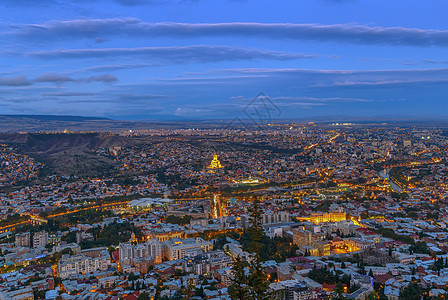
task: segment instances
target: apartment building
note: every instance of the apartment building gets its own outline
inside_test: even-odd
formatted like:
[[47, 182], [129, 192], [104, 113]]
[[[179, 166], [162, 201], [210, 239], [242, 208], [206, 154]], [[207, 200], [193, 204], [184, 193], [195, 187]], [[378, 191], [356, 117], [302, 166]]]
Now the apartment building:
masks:
[[213, 248], [213, 243], [205, 240], [199, 237], [195, 238], [180, 239], [178, 238], [172, 239], [163, 243], [163, 256], [168, 260], [173, 260], [182, 259], [187, 256], [195, 256], [205, 252], [210, 252]]
[[58, 264], [58, 272], [59, 276], [63, 279], [69, 278], [71, 275], [86, 274], [91, 273], [97, 270], [103, 271], [107, 270], [110, 264], [110, 256], [107, 250], [103, 250], [99, 256], [91, 257], [83, 254], [71, 255], [63, 255]]

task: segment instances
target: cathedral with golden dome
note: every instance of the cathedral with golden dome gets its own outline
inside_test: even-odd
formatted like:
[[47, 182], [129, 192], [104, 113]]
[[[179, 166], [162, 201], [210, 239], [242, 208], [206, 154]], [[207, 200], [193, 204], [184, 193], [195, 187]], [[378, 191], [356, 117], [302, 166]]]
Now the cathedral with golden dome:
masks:
[[224, 167], [221, 163], [218, 158], [218, 156], [216, 153], [213, 155], [213, 159], [212, 159], [210, 164], [207, 168], [211, 170], [214, 170], [219, 169]]

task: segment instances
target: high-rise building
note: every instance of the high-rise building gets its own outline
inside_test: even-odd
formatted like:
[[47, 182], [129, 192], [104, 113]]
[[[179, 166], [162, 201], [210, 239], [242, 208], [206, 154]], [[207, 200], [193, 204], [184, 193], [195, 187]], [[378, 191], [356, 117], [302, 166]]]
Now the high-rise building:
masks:
[[147, 252], [150, 256], [152, 256], [154, 260], [154, 264], [160, 264], [162, 261], [162, 244], [156, 239], [151, 239], [146, 242]]
[[133, 265], [136, 260], [153, 260], [154, 264], [158, 264], [162, 262], [162, 247], [160, 242], [155, 239], [151, 239], [144, 244], [140, 244], [134, 245], [131, 243], [121, 243], [119, 246], [119, 259], [121, 265]]
[[18, 247], [30, 247], [30, 233], [28, 232], [24, 232], [26, 233], [20, 233], [15, 235], [15, 246]]
[[48, 243], [48, 232], [44, 231], [42, 231], [34, 234], [33, 239], [33, 248], [41, 247], [45, 247]]
[[281, 223], [285, 223], [290, 221], [290, 216], [288, 212], [266, 212], [261, 215], [263, 225], [268, 224]]
[[133, 255], [133, 245], [130, 243], [120, 243], [119, 246], [119, 260], [121, 265], [130, 264], [132, 263]]

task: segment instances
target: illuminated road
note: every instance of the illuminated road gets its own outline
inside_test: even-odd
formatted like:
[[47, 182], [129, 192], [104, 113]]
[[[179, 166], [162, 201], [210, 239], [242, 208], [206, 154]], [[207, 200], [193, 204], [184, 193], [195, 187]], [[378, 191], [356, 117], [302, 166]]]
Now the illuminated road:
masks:
[[47, 221], [48, 219], [52, 219], [60, 216], [64, 216], [83, 211], [95, 209], [100, 209], [111, 208], [117, 206], [121, 206], [126, 205], [130, 202], [128, 201], [124, 201], [126, 202], [120, 202], [110, 203], [102, 205], [98, 205], [94, 206], [86, 207], [80, 209], [72, 210], [61, 213], [50, 215], [45, 218], [42, 218], [38, 216], [32, 215], [28, 215], [31, 217], [29, 220], [14, 224], [9, 225], [2, 227], [0, 227], [0, 233], [16, 229], [18, 227], [29, 224], [36, 223], [41, 223]]

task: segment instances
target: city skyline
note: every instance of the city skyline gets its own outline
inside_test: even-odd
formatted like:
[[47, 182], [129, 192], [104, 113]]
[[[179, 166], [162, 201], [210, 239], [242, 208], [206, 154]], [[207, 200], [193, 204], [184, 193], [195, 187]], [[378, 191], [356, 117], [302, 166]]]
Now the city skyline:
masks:
[[73, 115], [103, 117], [121, 120], [176, 120], [231, 119], [244, 116], [242, 111], [258, 93], [264, 92], [282, 112], [272, 117], [282, 119], [302, 119], [334, 116], [370, 118], [381, 116], [415, 119], [440, 119], [447, 116], [446, 104], [448, 67], [445, 53], [448, 42], [447, 23], [442, 12], [448, 5], [442, 1], [432, 1], [431, 4], [405, 1], [378, 1], [374, 2], [318, 0], [302, 1], [190, 1], [109, 0], [83, 1], [48, 0], [44, 1], [6, 1], [0, 3], [5, 15], [0, 25], [1, 44], [0, 59], [0, 96], [1, 114]]

